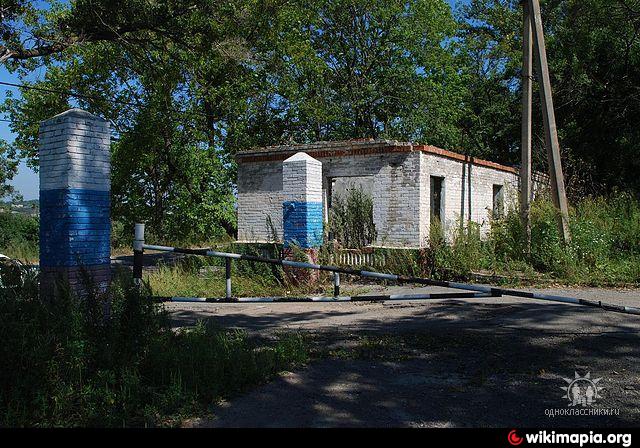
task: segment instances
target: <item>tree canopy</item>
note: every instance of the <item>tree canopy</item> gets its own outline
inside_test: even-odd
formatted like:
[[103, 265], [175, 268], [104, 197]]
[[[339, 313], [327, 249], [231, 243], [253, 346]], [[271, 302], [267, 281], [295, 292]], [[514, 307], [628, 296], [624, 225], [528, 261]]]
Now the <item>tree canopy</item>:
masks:
[[[638, 96], [640, 89], [640, 0], [548, 0], [541, 2], [560, 143], [571, 195], [599, 194], [618, 189], [640, 192], [640, 179], [636, 174], [640, 166], [640, 129], [633, 124], [638, 122], [640, 107]], [[519, 157], [520, 96], [522, 13], [519, 0], [473, 0], [460, 12], [460, 43], [468, 60], [463, 66], [474, 71], [469, 85], [473, 122], [471, 134], [475, 140], [474, 146], [491, 155], [516, 163]], [[540, 112], [534, 103], [536, 129], [534, 146], [539, 168], [544, 166], [544, 154]]]
[[[112, 122], [114, 217], [127, 223], [145, 218], [153, 231], [196, 238], [234, 233], [235, 152], [257, 145], [368, 137], [394, 138], [428, 143], [507, 163], [519, 162], [521, 9], [517, 0], [473, 0], [459, 9], [455, 17], [445, 0], [243, 0], [91, 0], [53, 1], [41, 8], [26, 0], [6, 0], [0, 7], [0, 61], [25, 84], [17, 98], [9, 92], [1, 107], [17, 137], [14, 143], [0, 142], [0, 194], [10, 193], [7, 184], [20, 157], [37, 168], [37, 123], [76, 104]], [[550, 0], [542, 2], [561, 146], [574, 191], [583, 194], [620, 188], [640, 192], [638, 150], [640, 143], [638, 120], [640, 0]], [[539, 168], [545, 166], [540, 128], [536, 139]], [[46, 70], [37, 82], [29, 82], [29, 74], [42, 66]]]

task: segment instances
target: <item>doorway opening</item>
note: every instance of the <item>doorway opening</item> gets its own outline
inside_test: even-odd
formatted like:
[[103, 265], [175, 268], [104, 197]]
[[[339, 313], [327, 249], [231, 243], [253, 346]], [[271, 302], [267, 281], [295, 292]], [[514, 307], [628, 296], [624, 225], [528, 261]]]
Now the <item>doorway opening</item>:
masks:
[[442, 225], [442, 218], [444, 214], [444, 201], [443, 197], [444, 183], [444, 177], [432, 176], [430, 178], [430, 189], [431, 193], [430, 202], [430, 210], [431, 224], [437, 224]]

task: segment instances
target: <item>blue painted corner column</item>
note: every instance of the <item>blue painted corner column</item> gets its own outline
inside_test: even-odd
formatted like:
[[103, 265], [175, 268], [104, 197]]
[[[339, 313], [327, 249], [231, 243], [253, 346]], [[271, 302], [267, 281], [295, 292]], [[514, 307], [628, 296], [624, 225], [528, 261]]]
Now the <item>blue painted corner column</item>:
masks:
[[39, 138], [40, 190], [40, 291], [42, 297], [52, 297], [61, 281], [67, 282], [72, 292], [82, 296], [89, 286], [105, 292], [110, 281], [110, 135], [108, 122], [83, 110], [71, 109], [41, 123]]
[[294, 245], [303, 248], [316, 248], [321, 246], [323, 241], [323, 215], [322, 192], [322, 163], [302, 151], [283, 161], [283, 220], [284, 240], [285, 248]]
[[[322, 163], [302, 151], [283, 161], [283, 231], [284, 241], [283, 258], [295, 259], [301, 255], [294, 253], [294, 247], [300, 248], [308, 262], [317, 263], [318, 259], [319, 248], [323, 242], [323, 214], [322, 191]], [[306, 283], [315, 283], [319, 278], [319, 271], [291, 268], [286, 268], [285, 272], [290, 280], [295, 284]]]

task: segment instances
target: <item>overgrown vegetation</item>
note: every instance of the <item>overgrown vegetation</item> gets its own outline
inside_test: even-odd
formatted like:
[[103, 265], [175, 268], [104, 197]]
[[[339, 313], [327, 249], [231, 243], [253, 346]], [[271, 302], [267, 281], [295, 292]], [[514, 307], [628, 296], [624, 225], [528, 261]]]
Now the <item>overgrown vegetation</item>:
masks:
[[437, 231], [426, 254], [431, 273], [437, 277], [467, 277], [475, 270], [484, 270], [507, 275], [517, 273], [533, 278], [537, 272], [551, 278], [568, 284], [599, 285], [610, 285], [640, 282], [640, 204], [636, 198], [628, 194], [616, 194], [606, 198], [588, 198], [581, 201], [571, 210], [570, 221], [572, 240], [566, 245], [562, 243], [556, 223], [556, 210], [550, 202], [541, 200], [533, 203], [531, 213], [531, 253], [526, 250], [523, 230], [517, 209], [512, 209], [503, 220], [493, 222], [487, 239], [481, 239], [478, 226], [473, 224], [457, 227], [452, 236], [451, 245], [446, 244]]
[[440, 225], [433, 226], [428, 247], [421, 250], [394, 250], [373, 248], [369, 250], [375, 257], [384, 258], [385, 271], [426, 276], [441, 279], [475, 279], [474, 274], [496, 276], [505, 281], [521, 280], [534, 283], [547, 280], [568, 284], [603, 286], [640, 283], [640, 203], [635, 196], [625, 193], [617, 193], [607, 197], [585, 198], [571, 208], [570, 221], [572, 240], [566, 245], [562, 243], [557, 227], [556, 210], [548, 200], [539, 200], [533, 203], [531, 213], [532, 228], [530, 252], [525, 245], [526, 241], [517, 208], [512, 208], [503, 219], [493, 221], [487, 235], [481, 236], [480, 226], [473, 222], [449, 223], [446, 238]]
[[0, 253], [16, 259], [33, 261], [38, 259], [39, 223], [38, 218], [20, 214], [6, 213], [0, 212]]
[[[156, 295], [163, 297], [174, 296], [201, 297], [223, 297], [225, 293], [225, 269], [224, 259], [211, 257], [190, 256], [171, 264], [162, 264], [156, 268], [147, 270], [144, 277]], [[330, 287], [329, 282], [321, 282], [317, 285], [304, 282], [293, 282], [284, 272], [281, 266], [243, 260], [232, 262], [232, 292], [235, 297], [262, 296], [304, 296], [317, 293], [329, 293]], [[217, 244], [216, 250], [239, 253], [278, 259], [281, 255], [282, 246], [275, 244], [252, 245], [242, 244]], [[304, 255], [299, 261], [309, 261], [303, 253], [294, 250], [294, 257]], [[321, 273], [321, 278], [328, 280], [330, 273]]]
[[[590, 197], [576, 203], [571, 209], [570, 222], [572, 241], [565, 246], [558, 235], [553, 204], [543, 200], [534, 202], [531, 213], [532, 223], [531, 252], [525, 251], [523, 231], [517, 209], [512, 209], [503, 219], [492, 221], [489, 234], [482, 238], [476, 223], [449, 226], [447, 240], [438, 228], [433, 228], [429, 246], [421, 250], [392, 250], [368, 248], [375, 256], [383, 258], [386, 271], [448, 279], [475, 279], [474, 273], [494, 274], [505, 279], [523, 279], [533, 283], [546, 280], [569, 284], [608, 286], [640, 283], [640, 200], [629, 193], [619, 193], [604, 197]], [[224, 291], [224, 268], [222, 259], [191, 257], [175, 266], [164, 265], [148, 273], [148, 279], [157, 295], [221, 296]], [[233, 263], [233, 289], [236, 296], [277, 295], [291, 295], [328, 290], [328, 284], [311, 289], [287, 283], [279, 266], [244, 261]], [[333, 215], [329, 227], [340, 243], [338, 247], [365, 247], [374, 237], [370, 198], [357, 191], [336, 207], [342, 212]], [[0, 214], [0, 253], [22, 260], [35, 261], [37, 257], [38, 219], [12, 214]], [[252, 245], [216, 242], [214, 246], [221, 250], [279, 258], [281, 248], [278, 244]], [[130, 254], [131, 241], [130, 229], [121, 224], [114, 223], [113, 245]], [[322, 263], [330, 263], [332, 251], [340, 249], [329, 243], [320, 252]], [[152, 234], [150, 241], [176, 245], [172, 240], [157, 240]], [[208, 243], [187, 243], [202, 246]], [[338, 222], [346, 224], [340, 229]]]
[[332, 197], [332, 202], [329, 217], [328, 231], [331, 238], [338, 242], [339, 245], [345, 248], [359, 248], [367, 246], [375, 242], [376, 236], [376, 231], [373, 219], [373, 201], [371, 196], [364, 192], [362, 188], [353, 188], [348, 190], [346, 194], [341, 195], [337, 194]]
[[16, 272], [17, 267], [3, 266], [0, 272], [3, 287], [0, 293], [0, 426], [114, 426], [173, 425], [186, 416], [206, 414], [209, 405], [266, 380], [278, 372], [306, 362], [306, 346], [300, 335], [283, 333], [273, 341], [258, 343], [242, 332], [225, 331], [203, 323], [191, 329], [174, 332], [169, 326], [166, 313], [133, 287], [128, 275], [116, 278], [109, 297], [94, 296], [80, 301], [67, 294], [49, 304], [39, 301], [37, 294], [37, 279], [31, 274]]

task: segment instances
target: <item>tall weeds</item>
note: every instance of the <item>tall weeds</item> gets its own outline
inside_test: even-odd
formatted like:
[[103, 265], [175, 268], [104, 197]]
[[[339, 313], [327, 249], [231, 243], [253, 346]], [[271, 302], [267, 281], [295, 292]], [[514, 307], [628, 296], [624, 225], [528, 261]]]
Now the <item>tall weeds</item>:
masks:
[[137, 426], [173, 424], [183, 416], [205, 413], [208, 405], [267, 379], [279, 371], [290, 368], [306, 360], [306, 347], [299, 335], [282, 335], [272, 342], [259, 344], [242, 332], [228, 332], [202, 323], [192, 330], [172, 331], [163, 308], [149, 300], [147, 293], [138, 293], [129, 279], [130, 275], [119, 276], [113, 284], [107, 308], [97, 297], [80, 300], [65, 293], [49, 304], [38, 300], [36, 278], [14, 274], [5, 266], [0, 271], [3, 280], [0, 294], [0, 426]]
[[531, 210], [531, 251], [526, 251], [524, 233], [517, 208], [513, 209], [501, 220], [493, 221], [487, 239], [481, 239], [475, 224], [463, 226], [454, 233], [451, 245], [444, 245], [439, 238], [432, 238], [429, 249], [437, 261], [436, 266], [452, 270], [456, 274], [464, 276], [473, 270], [489, 270], [500, 272], [522, 271], [532, 273], [537, 272], [568, 283], [577, 283], [589, 285], [603, 285], [621, 283], [640, 283], [640, 201], [629, 194], [617, 194], [607, 198], [586, 198], [570, 210], [571, 241], [567, 244], [562, 241], [557, 227], [556, 210], [550, 202], [541, 200], [533, 202]]
[[373, 201], [371, 196], [367, 194], [360, 188], [349, 189], [347, 195], [333, 195], [329, 218], [329, 232], [332, 238], [336, 240], [342, 247], [349, 248], [359, 248], [372, 244], [376, 238], [376, 232], [373, 220]]

